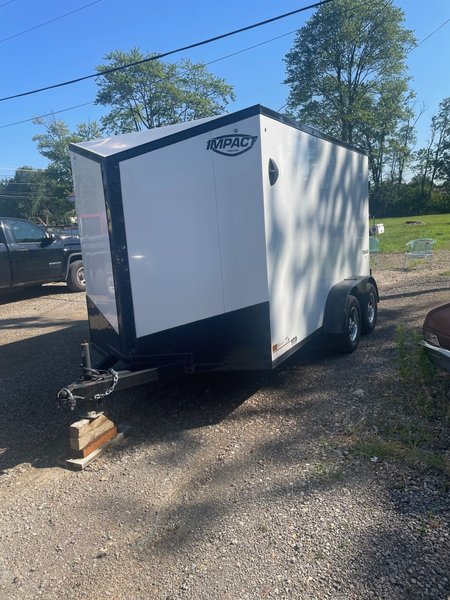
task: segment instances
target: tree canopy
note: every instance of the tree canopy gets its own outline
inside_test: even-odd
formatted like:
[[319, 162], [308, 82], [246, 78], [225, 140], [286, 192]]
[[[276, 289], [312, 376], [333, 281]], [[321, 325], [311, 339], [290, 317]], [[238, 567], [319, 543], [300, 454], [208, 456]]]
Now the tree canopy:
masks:
[[235, 99], [233, 88], [222, 79], [213, 75], [203, 64], [196, 64], [187, 59], [176, 63], [168, 63], [157, 60], [146, 62], [116, 72], [101, 74], [106, 70], [150, 58], [153, 54], [145, 55], [136, 48], [128, 52], [116, 50], [104, 56], [108, 63], [97, 67], [99, 75], [97, 82], [99, 89], [95, 103], [109, 107], [109, 111], [101, 120], [102, 127], [106, 131], [113, 134], [130, 132], [182, 122], [220, 114], [224, 112], [229, 102]]
[[0, 181], [0, 213], [5, 216], [15, 216], [40, 220], [48, 224], [61, 224], [67, 221], [68, 217], [73, 211], [73, 205], [67, 199], [73, 188], [69, 151], [69, 144], [93, 139], [101, 137], [100, 129], [96, 123], [80, 123], [72, 133], [64, 122], [54, 119], [47, 121], [39, 119], [34, 123], [45, 128], [44, 132], [34, 136], [33, 140], [37, 142], [39, 152], [50, 161], [46, 169], [35, 169], [25, 166], [16, 170], [14, 176]]
[[293, 47], [286, 57], [287, 76], [285, 81], [290, 87], [288, 102], [288, 111], [301, 122], [315, 127], [346, 142], [361, 145], [368, 149], [372, 177], [378, 181], [389, 136], [393, 134], [401, 120], [408, 120], [408, 78], [406, 74], [405, 58], [415, 41], [412, 32], [403, 27], [404, 12], [384, 0], [373, 0], [369, 4], [353, 0], [337, 0], [319, 8], [298, 32]]
[[101, 130], [96, 122], [82, 123], [76, 126], [75, 131], [71, 132], [66, 124], [61, 120], [53, 119], [46, 121], [39, 119], [35, 120], [35, 124], [43, 126], [46, 129], [44, 133], [37, 134], [33, 137], [33, 141], [37, 142], [37, 147], [40, 154], [49, 160], [49, 165], [46, 170], [47, 177], [53, 184], [54, 192], [65, 198], [73, 189], [71, 166], [69, 151], [69, 144], [92, 140], [101, 137]]
[[0, 180], [0, 215], [5, 216], [20, 217], [42, 222], [48, 225], [65, 224], [73, 213], [73, 204], [68, 201], [67, 197], [60, 194], [48, 174], [47, 169], [35, 169], [26, 165], [17, 169], [14, 176]]

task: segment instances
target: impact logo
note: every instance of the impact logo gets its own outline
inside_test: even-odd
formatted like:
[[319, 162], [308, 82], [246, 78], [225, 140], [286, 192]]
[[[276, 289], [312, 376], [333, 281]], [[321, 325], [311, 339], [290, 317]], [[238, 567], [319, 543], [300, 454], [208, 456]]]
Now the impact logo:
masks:
[[207, 150], [211, 150], [219, 154], [226, 156], [237, 156], [250, 150], [254, 145], [258, 137], [259, 136], [253, 136], [246, 134], [241, 134], [235, 133], [216, 137], [207, 142]]

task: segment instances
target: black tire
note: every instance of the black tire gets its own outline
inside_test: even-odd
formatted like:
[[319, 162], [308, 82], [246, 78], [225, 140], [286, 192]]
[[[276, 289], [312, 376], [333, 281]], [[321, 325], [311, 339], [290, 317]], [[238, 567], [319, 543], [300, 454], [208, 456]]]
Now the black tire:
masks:
[[347, 299], [345, 310], [345, 316], [344, 333], [334, 336], [334, 346], [339, 353], [348, 354], [353, 353], [356, 349], [358, 345], [361, 333], [361, 309], [360, 304], [357, 298], [351, 295], [349, 295]]
[[368, 334], [372, 332], [376, 326], [378, 309], [377, 292], [375, 286], [369, 283], [367, 286], [366, 294], [361, 303], [362, 319], [362, 323], [361, 330], [362, 334]]
[[81, 292], [85, 291], [86, 287], [85, 282], [84, 269], [82, 261], [78, 260], [73, 262], [70, 266], [68, 276], [66, 282], [69, 289], [74, 292]]

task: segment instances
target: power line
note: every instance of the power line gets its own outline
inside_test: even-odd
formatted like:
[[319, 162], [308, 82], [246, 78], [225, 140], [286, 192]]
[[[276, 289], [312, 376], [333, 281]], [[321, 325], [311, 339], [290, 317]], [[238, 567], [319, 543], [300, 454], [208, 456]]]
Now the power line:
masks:
[[81, 104], [71, 107], [48, 113], [42, 115], [36, 116], [26, 119], [0, 126], [0, 129], [5, 128], [24, 123], [33, 121], [37, 119], [43, 118], [64, 112], [77, 109], [78, 108], [94, 104], [94, 101]]
[[214, 60], [204, 63], [205, 66], [207, 66], [235, 56], [256, 48], [290, 35], [294, 34], [298, 31], [298, 27], [297, 29], [291, 31], [277, 36], [264, 41], [234, 52]]
[[[206, 66], [219, 62], [272, 42], [295, 33], [298, 31], [298, 28], [296, 29], [245, 48], [202, 64]], [[95, 101], [91, 101], [63, 109], [25, 119], [4, 125], [0, 125], [0, 129], [6, 128], [25, 123], [34, 121], [34, 120], [73, 110], [90, 105], [95, 104]], [[450, 22], [450, 19], [447, 19], [434, 30], [414, 46], [408, 53], [408, 54], [417, 48]], [[157, 79], [157, 81], [162, 81], [174, 78], [176, 74], [166, 77]], [[287, 103], [286, 103], [278, 109], [278, 113], [287, 106]], [[10, 0], [10, 2], [14, 2], [16, 0]]]
[[8, 170], [12, 171], [27, 172], [34, 172], [37, 170], [45, 170], [45, 167], [41, 167], [31, 168], [33, 167], [27, 168], [17, 168], [13, 166], [9, 165], [0, 165], [0, 171]]
[[414, 46], [410, 51], [411, 52], [417, 48], [431, 37], [438, 31], [450, 22], [450, 18], [449, 18], [442, 23], [434, 30], [427, 36]]
[[[204, 63], [203, 63], [205, 67], [210, 65], [259, 47], [295, 33], [299, 30], [297, 29], [291, 31], [269, 39], [259, 43], [218, 58]], [[82, 107], [95, 104], [95, 101], [89, 102], [62, 109], [41, 115], [36, 116], [0, 126], [0, 129], [6, 128], [28, 122], [31, 122], [37, 119], [43, 118], [64, 112], [70, 111]], [[176, 74], [157, 79], [154, 81], [159, 82], [172, 79], [178, 75]]]
[[[45, 26], [49, 24], [62, 19], [68, 16], [78, 12], [87, 8], [102, 1], [103, 0], [96, 0], [88, 4], [83, 6], [79, 8], [59, 16], [50, 20], [17, 33], [5, 38], [0, 39], [0, 43], [2, 43], [20, 36]], [[0, 5], [1, 7], [6, 5]]]
[[327, 4], [334, 0], [322, 0], [315, 3], [251, 25], [182, 47], [121, 66], [108, 69], [92, 74], [52, 85], [9, 96], [0, 98], [0, 102], [31, 95], [48, 90], [70, 85], [104, 75], [123, 70], [130, 67], [157, 60], [178, 53], [208, 44], [247, 31], [251, 30], [305, 11], [314, 8]]
[[[208, 66], [259, 47], [295, 33], [299, 30], [297, 28], [284, 34], [279, 35], [264, 41], [242, 49], [224, 56], [214, 59], [203, 64], [204, 66]], [[52, 115], [70, 111], [82, 107], [95, 104], [95, 101], [89, 102], [44, 114], [36, 116], [15, 122], [3, 125], [0, 125], [0, 129], [34, 121], [36, 119], [44, 118]], [[156, 82], [159, 82], [171, 79], [177, 76], [177, 72], [175, 74], [160, 78], [155, 79]], [[371, 2], [365, 2], [360, 6], [365, 6]], [[285, 104], [278, 110], [281, 110], [287, 105]]]
[[10, 4], [14, 2], [16, 0], [10, 0], [6, 2], [5, 2], [1, 4], [0, 3], [0, 8], [1, 8]]

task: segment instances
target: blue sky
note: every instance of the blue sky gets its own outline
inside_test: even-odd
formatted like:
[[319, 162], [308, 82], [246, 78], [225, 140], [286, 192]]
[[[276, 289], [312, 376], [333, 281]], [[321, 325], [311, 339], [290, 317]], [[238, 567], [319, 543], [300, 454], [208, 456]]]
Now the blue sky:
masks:
[[[236, 0], [217, 2], [202, 0], [159, 2], [139, 0], [74, 0], [62, 2], [57, 0], [0, 0], [0, 51], [2, 70], [0, 97], [7, 96], [93, 73], [105, 54], [115, 49], [128, 50], [136, 46], [145, 52], [163, 52], [288, 12], [308, 4], [307, 0], [250, 1]], [[279, 36], [284, 36], [256, 48], [211, 64], [208, 69], [234, 86], [237, 99], [228, 109], [235, 110], [258, 103], [278, 111], [285, 103], [289, 89], [282, 82], [285, 76], [284, 57], [293, 44], [294, 33], [313, 12], [308, 11], [265, 26], [170, 58], [172, 62], [186, 56], [195, 62], [209, 62]], [[78, 84], [0, 103], [0, 178], [13, 175], [15, 168], [23, 166], [44, 167], [47, 161], [40, 156], [32, 137], [43, 130], [31, 122], [5, 127], [12, 123], [93, 101], [96, 94], [96, 83], [92, 80]], [[408, 62], [412, 85], [417, 94], [417, 106], [424, 104], [427, 109], [418, 124], [419, 144], [425, 143], [430, 120], [442, 99], [450, 95], [450, 22], [409, 55]], [[413, 30], [420, 41], [450, 17], [450, 0], [396, 0], [395, 4], [404, 10], [407, 27]], [[72, 129], [80, 122], [98, 119], [105, 109], [90, 104], [56, 115]], [[81, 8], [70, 15], [21, 35], [16, 34]]]

